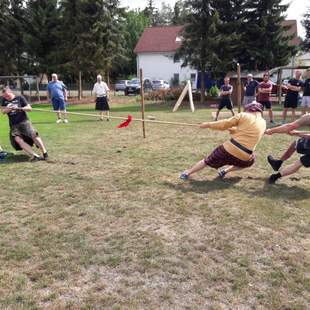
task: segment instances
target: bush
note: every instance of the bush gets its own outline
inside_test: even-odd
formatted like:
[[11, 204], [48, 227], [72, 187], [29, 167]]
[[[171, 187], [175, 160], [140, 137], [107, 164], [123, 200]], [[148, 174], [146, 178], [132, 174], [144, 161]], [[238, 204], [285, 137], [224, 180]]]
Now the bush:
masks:
[[209, 91], [209, 95], [214, 98], [219, 96], [219, 90], [217, 86], [215, 85], [211, 87]]

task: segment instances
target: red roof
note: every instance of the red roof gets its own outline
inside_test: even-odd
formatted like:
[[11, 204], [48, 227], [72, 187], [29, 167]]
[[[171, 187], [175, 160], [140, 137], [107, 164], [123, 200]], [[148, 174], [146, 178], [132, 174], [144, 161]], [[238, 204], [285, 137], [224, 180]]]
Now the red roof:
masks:
[[[134, 50], [135, 53], [160, 52], [175, 52], [180, 46], [182, 42], [176, 42], [176, 38], [183, 28], [183, 26], [162, 26], [160, 27], [154, 27], [146, 28], [143, 33], [138, 42]], [[283, 26], [291, 25], [291, 29], [285, 33], [288, 35], [294, 35], [293, 39], [289, 43], [290, 46], [300, 45], [300, 40], [298, 36], [297, 24], [297, 20], [286, 20], [283, 22]]]
[[183, 26], [164, 26], [162, 27], [154, 27], [146, 28], [143, 33], [138, 42], [134, 50], [135, 53], [154, 52], [175, 52], [180, 46], [181, 42], [175, 42], [178, 35], [183, 28]]

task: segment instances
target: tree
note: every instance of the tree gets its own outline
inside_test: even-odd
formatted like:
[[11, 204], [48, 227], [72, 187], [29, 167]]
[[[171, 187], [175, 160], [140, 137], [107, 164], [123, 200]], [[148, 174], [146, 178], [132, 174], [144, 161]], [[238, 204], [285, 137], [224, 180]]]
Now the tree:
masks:
[[161, 8], [158, 12], [158, 25], [171, 25], [172, 23], [173, 15], [173, 11], [170, 5], [168, 3], [168, 5], [163, 2], [162, 1]]
[[145, 28], [149, 26], [149, 20], [142, 11], [138, 10], [130, 10], [126, 12], [125, 23], [125, 33], [124, 31], [125, 40], [124, 38], [126, 55], [127, 60], [124, 61], [120, 69], [120, 73], [124, 76], [130, 75], [132, 74], [136, 74], [136, 70], [137, 66], [136, 61], [136, 54], [134, 53], [134, 49]]
[[26, 67], [26, 62], [25, 47], [23, 34], [26, 28], [24, 0], [2, 0], [0, 3], [1, 14], [0, 17], [0, 27], [2, 39], [0, 45], [1, 49], [0, 58], [1, 68], [2, 74], [9, 75], [21, 75], [25, 71]]
[[246, 9], [244, 15], [244, 22], [242, 26], [242, 43], [239, 56], [240, 61], [243, 65], [243, 67], [249, 70], [267, 70], [274, 67], [288, 64], [291, 56], [296, 51], [296, 47], [290, 47], [288, 44], [291, 37], [285, 37], [284, 33], [287, 29], [287, 27], [283, 27], [283, 22], [285, 19], [285, 13], [289, 5], [282, 4], [282, 0], [248, 0], [246, 4]]
[[57, 54], [60, 40], [59, 36], [60, 26], [60, 12], [57, 4], [57, 0], [29, 0], [26, 11], [26, 15], [28, 23], [27, 32], [25, 33], [26, 49], [28, 56], [31, 61], [31, 66], [33, 73], [44, 73], [49, 74], [56, 70], [58, 59]]
[[178, 0], [177, 2], [176, 0], [173, 10], [173, 14], [172, 21], [171, 21], [173, 25], [184, 25], [185, 23], [186, 17], [188, 13], [184, 4], [184, 1], [182, 0]]
[[201, 72], [202, 77], [201, 82], [201, 102], [204, 103], [205, 99], [205, 86], [204, 82], [205, 72], [212, 69], [212, 65], [217, 66], [220, 62], [217, 52], [220, 44], [220, 36], [218, 32], [220, 21], [218, 13], [214, 8], [214, 0], [187, 0], [185, 3], [186, 7], [191, 13], [186, 17], [184, 30], [182, 32], [182, 44], [176, 55], [183, 59], [182, 67], [189, 65]]
[[148, 19], [149, 19], [150, 23], [149, 25], [151, 26], [155, 26], [159, 25], [159, 16], [158, 9], [155, 7], [154, 2], [153, 0], [148, 0], [148, 4], [143, 11], [143, 12]]
[[240, 47], [242, 44], [241, 39], [242, 27], [244, 20], [244, 14], [245, 4], [246, 0], [218, 0], [214, 2], [214, 7], [217, 11], [219, 15], [220, 23], [218, 27], [218, 30], [220, 34], [220, 40], [221, 42], [217, 51], [218, 56], [221, 60], [220, 66], [217, 68], [213, 65], [213, 73], [217, 76], [223, 76], [227, 72], [235, 69], [235, 64], [240, 52], [239, 51]]
[[305, 38], [303, 42], [303, 50], [307, 51], [308, 53], [310, 50], [310, 8], [308, 8], [306, 13], [305, 14], [303, 19], [302, 22], [303, 27], [305, 28], [306, 34]]

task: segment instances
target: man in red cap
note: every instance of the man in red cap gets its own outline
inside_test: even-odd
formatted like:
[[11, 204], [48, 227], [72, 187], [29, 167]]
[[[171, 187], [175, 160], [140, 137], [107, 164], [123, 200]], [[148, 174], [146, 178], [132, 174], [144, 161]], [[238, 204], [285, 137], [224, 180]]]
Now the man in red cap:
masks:
[[227, 166], [226, 168], [219, 171], [220, 177], [224, 177], [227, 173], [250, 167], [254, 164], [255, 160], [254, 150], [263, 136], [266, 129], [266, 123], [262, 116], [263, 108], [261, 104], [254, 101], [245, 107], [245, 112], [236, 115], [228, 119], [214, 122], [208, 122], [200, 124], [200, 128], [206, 128], [223, 131], [228, 130], [231, 135], [231, 139], [225, 142], [214, 150], [209, 156], [196, 163], [193, 167], [183, 172], [180, 177], [181, 179], [186, 180], [193, 174], [207, 167], [218, 169]]

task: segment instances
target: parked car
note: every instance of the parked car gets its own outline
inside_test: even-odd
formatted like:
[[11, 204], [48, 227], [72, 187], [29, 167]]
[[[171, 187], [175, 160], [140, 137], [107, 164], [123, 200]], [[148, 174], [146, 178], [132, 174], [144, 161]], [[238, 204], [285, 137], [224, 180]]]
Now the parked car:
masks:
[[126, 87], [128, 84], [128, 80], [118, 80], [115, 84], [115, 91], [125, 91]]
[[170, 84], [167, 81], [163, 80], [155, 80], [151, 83], [153, 83], [153, 89], [155, 90], [164, 89], [168, 89], [170, 88]]
[[[125, 95], [134, 94], [139, 94], [141, 89], [141, 84], [140, 79], [138, 79], [137, 78], [129, 81], [126, 87], [125, 91]], [[143, 83], [144, 87], [144, 91], [149, 91], [153, 90], [153, 86], [151, 80], [147, 78], [145, 78]]]

